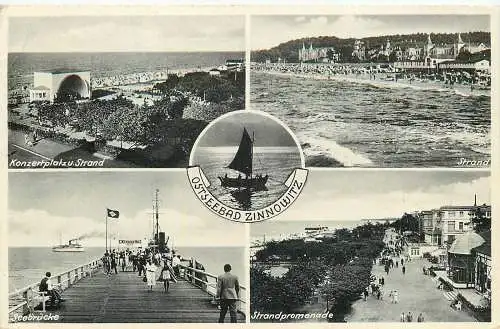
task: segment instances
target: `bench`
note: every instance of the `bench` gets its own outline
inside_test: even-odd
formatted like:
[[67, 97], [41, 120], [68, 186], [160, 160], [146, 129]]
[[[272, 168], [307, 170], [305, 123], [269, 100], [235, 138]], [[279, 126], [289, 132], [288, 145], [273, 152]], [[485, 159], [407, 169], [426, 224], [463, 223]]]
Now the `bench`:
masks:
[[37, 291], [33, 291], [33, 295], [30, 299], [29, 307], [30, 309], [30, 313], [34, 312], [36, 306], [40, 303], [42, 304], [42, 310], [40, 311], [45, 312], [46, 310], [46, 303], [51, 300], [51, 296], [48, 295], [46, 291], [41, 292]]

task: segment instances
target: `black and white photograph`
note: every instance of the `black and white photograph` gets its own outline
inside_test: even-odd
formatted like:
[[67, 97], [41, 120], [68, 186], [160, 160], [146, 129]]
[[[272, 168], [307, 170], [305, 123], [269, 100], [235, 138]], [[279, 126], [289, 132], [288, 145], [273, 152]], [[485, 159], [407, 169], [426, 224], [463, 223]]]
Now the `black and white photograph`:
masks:
[[247, 234], [244, 225], [227, 221], [209, 213], [195, 198], [183, 172], [72, 172], [68, 171], [48, 172], [33, 171], [9, 173], [8, 254], [9, 322], [94, 323], [133, 323], [200, 322], [245, 322], [248, 263], [246, 254]]
[[491, 322], [492, 279], [491, 210], [490, 173], [486, 171], [386, 171], [337, 169], [333, 171], [311, 170], [306, 187], [294, 206], [280, 217], [251, 225], [250, 322], [345, 322], [349, 323], [406, 322]]
[[145, 167], [166, 168], [187, 166], [190, 150], [198, 135], [208, 123], [220, 115], [235, 110], [243, 110], [245, 102], [245, 16], [229, 15], [183, 16], [95, 16], [13, 17], [9, 18], [8, 49], [8, 153], [9, 168], [88, 168], [103, 167], [114, 168]]
[[490, 167], [491, 149], [491, 39], [489, 15], [339, 15], [335, 16], [281, 15], [255, 15], [251, 17], [251, 109], [265, 111], [284, 121], [298, 137], [306, 156], [306, 166], [314, 167]]
[[285, 182], [295, 169], [303, 167], [303, 156], [297, 141], [291, 132], [278, 121], [265, 113], [245, 110], [231, 113], [219, 118], [203, 131], [193, 149], [190, 160], [190, 166], [198, 165], [210, 183], [209, 189], [218, 200], [235, 209], [246, 210], [262, 209], [280, 198], [287, 189]]

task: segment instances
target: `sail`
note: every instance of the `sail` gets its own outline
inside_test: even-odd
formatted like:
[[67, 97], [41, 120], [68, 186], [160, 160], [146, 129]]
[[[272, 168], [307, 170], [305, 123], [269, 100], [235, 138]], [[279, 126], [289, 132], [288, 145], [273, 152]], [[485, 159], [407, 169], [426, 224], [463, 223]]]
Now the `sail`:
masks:
[[228, 166], [228, 168], [236, 170], [248, 176], [252, 174], [252, 141], [245, 127], [243, 133], [238, 150], [233, 160]]

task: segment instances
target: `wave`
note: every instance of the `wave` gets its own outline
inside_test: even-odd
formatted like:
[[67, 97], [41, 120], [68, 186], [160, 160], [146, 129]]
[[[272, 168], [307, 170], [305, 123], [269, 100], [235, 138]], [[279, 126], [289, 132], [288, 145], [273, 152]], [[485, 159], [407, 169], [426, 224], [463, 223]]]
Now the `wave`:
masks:
[[331, 157], [345, 166], [369, 166], [373, 164], [371, 160], [364, 156], [356, 153], [350, 149], [342, 146], [333, 141], [317, 138], [309, 137], [302, 141], [304, 145], [309, 146], [304, 149], [304, 153], [306, 157], [325, 156]]

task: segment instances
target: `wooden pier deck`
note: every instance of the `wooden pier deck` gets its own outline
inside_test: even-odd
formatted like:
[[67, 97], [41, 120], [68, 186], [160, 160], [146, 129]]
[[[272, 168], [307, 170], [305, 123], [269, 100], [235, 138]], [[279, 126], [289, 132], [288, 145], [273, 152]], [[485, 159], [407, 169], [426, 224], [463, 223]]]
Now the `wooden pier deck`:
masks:
[[[211, 304], [212, 297], [206, 292], [181, 278], [177, 283], [171, 282], [169, 292], [164, 294], [162, 281], [157, 283], [152, 292], [147, 290], [147, 286], [138, 275], [137, 272], [121, 272], [107, 276], [100, 271], [92, 276], [84, 278], [65, 290], [62, 295], [65, 300], [57, 310], [48, 310], [53, 314], [60, 314], [60, 322], [97, 323], [117, 323], [130, 322], [143, 323], [147, 322], [160, 323], [164, 322], [189, 323], [195, 322], [216, 323], [218, 319], [219, 311], [216, 305]], [[238, 314], [238, 322], [244, 322], [243, 314]], [[226, 314], [226, 322], [229, 322], [229, 314]]]

